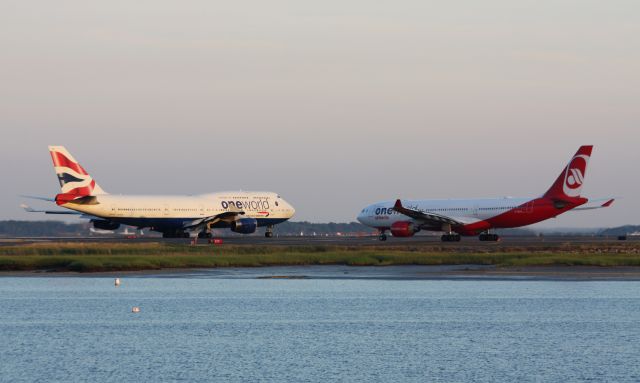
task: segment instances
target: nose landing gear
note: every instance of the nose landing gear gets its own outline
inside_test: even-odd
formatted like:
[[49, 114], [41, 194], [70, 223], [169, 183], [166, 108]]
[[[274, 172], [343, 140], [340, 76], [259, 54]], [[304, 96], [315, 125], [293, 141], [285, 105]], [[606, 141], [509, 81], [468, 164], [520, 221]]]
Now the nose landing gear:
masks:
[[267, 238], [272, 238], [273, 236], [273, 225], [268, 225], [266, 229], [265, 236]]

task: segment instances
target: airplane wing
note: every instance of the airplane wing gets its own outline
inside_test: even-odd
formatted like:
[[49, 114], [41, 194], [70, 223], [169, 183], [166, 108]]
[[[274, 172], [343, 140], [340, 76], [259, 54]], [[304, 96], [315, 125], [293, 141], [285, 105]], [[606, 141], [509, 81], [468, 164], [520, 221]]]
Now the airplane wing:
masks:
[[432, 226], [438, 226], [444, 224], [448, 224], [454, 226], [458, 226], [466, 224], [458, 219], [442, 215], [431, 213], [424, 212], [417, 210], [410, 209], [403, 207], [400, 199], [398, 199], [394, 206], [394, 210], [402, 214], [414, 219], [422, 222], [427, 225]]
[[578, 207], [573, 209], [573, 210], [577, 211], [582, 210], [590, 210], [604, 208], [611, 206], [614, 202], [616, 198], [604, 198], [600, 199], [597, 199], [588, 201], [587, 203]]
[[220, 221], [233, 221], [237, 215], [245, 215], [245, 212], [239, 209], [230, 207], [228, 211], [215, 215], [206, 217], [196, 220], [184, 225], [182, 229], [194, 229], [219, 222]]

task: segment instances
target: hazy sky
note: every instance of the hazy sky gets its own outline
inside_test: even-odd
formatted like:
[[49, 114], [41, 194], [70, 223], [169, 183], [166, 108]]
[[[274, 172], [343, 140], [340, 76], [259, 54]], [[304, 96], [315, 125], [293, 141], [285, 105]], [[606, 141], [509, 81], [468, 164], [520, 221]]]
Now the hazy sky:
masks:
[[113, 193], [175, 193], [192, 194], [233, 189], [278, 191], [297, 208], [296, 220], [351, 221], [364, 205], [381, 199], [533, 196], [544, 193], [581, 143], [596, 145], [583, 191], [589, 197], [624, 196], [612, 209], [567, 214], [543, 226], [608, 226], [639, 222], [640, 204], [640, 3], [636, 1], [494, 1], [208, 1], [0, 1], [0, 128], [2, 132], [0, 219], [43, 219], [20, 211], [21, 193], [54, 196], [59, 190], [46, 145], [65, 145], [106, 191]]

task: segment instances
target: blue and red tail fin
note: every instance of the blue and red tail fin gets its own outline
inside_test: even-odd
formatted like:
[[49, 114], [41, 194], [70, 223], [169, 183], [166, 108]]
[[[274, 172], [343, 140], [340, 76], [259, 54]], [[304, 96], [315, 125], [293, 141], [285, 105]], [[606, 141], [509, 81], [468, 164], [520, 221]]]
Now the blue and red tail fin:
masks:
[[585, 146], [581, 146], [565, 168], [551, 187], [544, 195], [544, 197], [556, 199], [564, 199], [580, 197], [582, 188], [584, 181], [589, 160], [594, 146], [590, 145]]
[[56, 196], [56, 203], [63, 204], [78, 198], [103, 194], [107, 194], [104, 191], [63, 146], [49, 146], [49, 150], [53, 161], [55, 171], [59, 181], [61, 189], [61, 193]]

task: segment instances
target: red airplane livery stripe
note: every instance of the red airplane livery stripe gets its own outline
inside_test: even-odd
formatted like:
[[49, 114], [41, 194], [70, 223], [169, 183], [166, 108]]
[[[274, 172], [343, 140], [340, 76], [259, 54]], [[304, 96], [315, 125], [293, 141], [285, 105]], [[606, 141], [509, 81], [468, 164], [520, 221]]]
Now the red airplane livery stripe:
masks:
[[55, 167], [67, 167], [82, 175], [88, 175], [88, 173], [77, 163], [70, 160], [64, 155], [61, 153], [51, 151], [51, 156]]
[[452, 228], [457, 232], [468, 235], [475, 235], [491, 228], [508, 228], [525, 226], [546, 220], [557, 216], [576, 207], [580, 206], [589, 201], [585, 198], [577, 197], [575, 198], [568, 198], [561, 202], [565, 205], [559, 208], [552, 199], [546, 198], [539, 198], [528, 202], [498, 215], [476, 222], [459, 227]]

